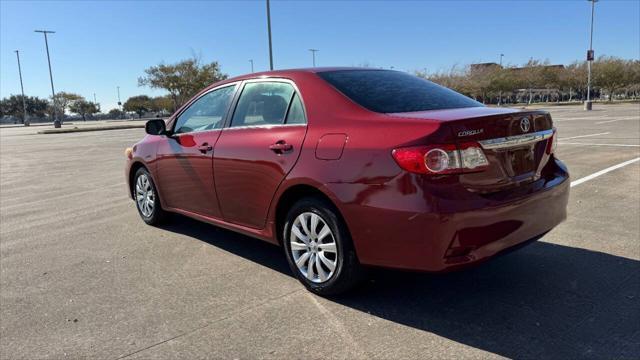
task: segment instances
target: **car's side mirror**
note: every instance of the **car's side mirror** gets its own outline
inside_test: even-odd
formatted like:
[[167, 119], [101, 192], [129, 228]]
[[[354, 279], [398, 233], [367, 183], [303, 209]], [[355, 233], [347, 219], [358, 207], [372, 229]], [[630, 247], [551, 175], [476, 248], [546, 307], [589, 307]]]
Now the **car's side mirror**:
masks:
[[154, 119], [146, 122], [145, 126], [145, 130], [147, 134], [152, 135], [167, 135], [166, 125], [164, 120], [162, 119]]

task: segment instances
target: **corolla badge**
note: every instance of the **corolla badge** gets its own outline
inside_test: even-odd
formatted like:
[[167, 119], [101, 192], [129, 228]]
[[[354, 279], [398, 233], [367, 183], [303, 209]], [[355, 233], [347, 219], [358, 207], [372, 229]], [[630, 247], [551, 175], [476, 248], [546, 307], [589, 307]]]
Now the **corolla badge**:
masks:
[[458, 132], [458, 137], [462, 137], [480, 134], [484, 132], [484, 129], [475, 129], [471, 130], [467, 130]]
[[520, 127], [523, 132], [528, 132], [530, 128], [530, 120], [526, 117], [525, 117], [520, 120]]

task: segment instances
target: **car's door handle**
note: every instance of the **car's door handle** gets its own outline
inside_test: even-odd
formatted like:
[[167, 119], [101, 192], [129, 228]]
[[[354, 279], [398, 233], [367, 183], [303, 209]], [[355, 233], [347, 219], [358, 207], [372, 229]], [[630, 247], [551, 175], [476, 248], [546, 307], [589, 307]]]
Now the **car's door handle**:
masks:
[[282, 140], [270, 145], [268, 148], [278, 154], [282, 154], [284, 152], [289, 151], [293, 149], [292, 145], [287, 143], [283, 140]]
[[213, 147], [207, 143], [204, 143], [198, 147], [198, 150], [202, 153], [204, 154], [208, 152], [209, 151], [213, 150]]

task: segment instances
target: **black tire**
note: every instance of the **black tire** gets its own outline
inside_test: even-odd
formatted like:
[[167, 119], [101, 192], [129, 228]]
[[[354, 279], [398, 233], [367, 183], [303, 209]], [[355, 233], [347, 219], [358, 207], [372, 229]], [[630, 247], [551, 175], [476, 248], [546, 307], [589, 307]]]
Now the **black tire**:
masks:
[[[292, 271], [298, 280], [309, 290], [319, 295], [325, 296], [343, 293], [351, 289], [359, 283], [363, 275], [363, 271], [356, 254], [346, 225], [338, 215], [334, 205], [323, 199], [312, 197], [308, 197], [300, 200], [294, 204], [288, 212], [283, 227], [282, 242], [286, 257]], [[308, 279], [296, 265], [290, 241], [291, 229], [297, 217], [304, 213], [312, 213], [318, 215], [331, 230], [337, 252], [335, 256], [336, 262], [335, 269], [327, 281], [315, 282]], [[320, 260], [317, 266], [322, 266]], [[298, 250], [302, 252], [309, 250]]]
[[[132, 192], [139, 215], [146, 224], [156, 226], [161, 224], [167, 219], [167, 212], [162, 209], [158, 192], [156, 187], [150, 174], [145, 167], [141, 167], [136, 172], [133, 179], [132, 188]], [[154, 195], [153, 196], [154, 205], [150, 212], [148, 209], [141, 209], [140, 203], [137, 200], [137, 185], [140, 177], [144, 176], [148, 180], [148, 184]]]

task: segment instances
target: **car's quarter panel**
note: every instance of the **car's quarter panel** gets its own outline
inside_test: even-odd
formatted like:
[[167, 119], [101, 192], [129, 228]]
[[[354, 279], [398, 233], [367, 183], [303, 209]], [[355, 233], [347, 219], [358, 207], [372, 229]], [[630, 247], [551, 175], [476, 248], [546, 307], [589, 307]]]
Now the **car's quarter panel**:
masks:
[[[511, 246], [516, 245], [550, 230], [565, 219], [569, 190], [568, 175], [563, 167], [554, 161], [554, 175], [530, 185], [528, 193], [502, 199], [495, 199], [470, 192], [454, 180], [432, 181], [421, 175], [405, 173], [389, 182], [375, 186], [368, 184], [326, 183], [328, 192], [334, 194], [352, 233], [360, 261], [365, 264], [390, 267], [430, 271], [439, 271], [483, 259]], [[463, 259], [446, 258], [449, 248], [462, 248], [468, 251]]]
[[208, 131], [181, 134], [172, 137], [162, 136], [163, 141], [158, 142], [156, 168], [157, 178], [156, 182], [163, 202], [167, 207], [184, 210], [206, 216], [217, 217], [221, 216], [214, 184], [212, 161], [213, 148], [222, 130], [212, 130]]

